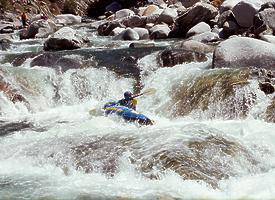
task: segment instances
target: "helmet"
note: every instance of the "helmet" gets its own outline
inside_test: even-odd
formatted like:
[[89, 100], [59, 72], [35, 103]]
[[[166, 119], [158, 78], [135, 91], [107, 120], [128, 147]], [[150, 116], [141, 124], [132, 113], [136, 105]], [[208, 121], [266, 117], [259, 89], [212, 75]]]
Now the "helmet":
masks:
[[124, 98], [128, 100], [129, 99], [132, 97], [132, 93], [130, 91], [126, 91], [124, 94]]

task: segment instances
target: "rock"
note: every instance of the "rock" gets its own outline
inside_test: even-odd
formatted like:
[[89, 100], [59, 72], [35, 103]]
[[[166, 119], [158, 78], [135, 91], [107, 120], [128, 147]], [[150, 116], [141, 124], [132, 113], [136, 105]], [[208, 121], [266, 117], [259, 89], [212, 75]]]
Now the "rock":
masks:
[[148, 30], [144, 28], [139, 28], [137, 27], [132, 29], [137, 32], [139, 36], [140, 41], [141, 40], [145, 40], [149, 39], [149, 31]]
[[275, 45], [275, 36], [271, 35], [261, 35], [260, 38], [261, 40], [271, 43]]
[[115, 19], [121, 19], [126, 17], [135, 15], [135, 14], [132, 10], [128, 9], [124, 9], [117, 11], [115, 14]]
[[139, 35], [136, 31], [131, 28], [127, 28], [124, 30], [118, 35], [113, 38], [116, 40], [139, 40]]
[[200, 0], [181, 0], [182, 5], [186, 8], [191, 7], [197, 3], [198, 2], [200, 2]]
[[209, 31], [207, 32], [205, 32], [198, 35], [193, 35], [195, 36], [190, 37], [190, 39], [205, 43], [216, 42], [220, 40], [219, 35], [216, 33]]
[[275, 63], [275, 45], [270, 43], [255, 39], [243, 37], [234, 37], [220, 43], [217, 47], [214, 52], [213, 63], [213, 68], [233, 68], [252, 67], [270, 69], [274, 69]]
[[217, 23], [218, 27], [222, 27], [226, 21], [235, 21], [235, 19], [231, 10], [228, 10], [224, 12], [218, 16], [218, 20]]
[[253, 19], [255, 15], [260, 8], [261, 4], [260, 3], [247, 1], [246, 0], [240, 2], [236, 5], [233, 7], [232, 12], [239, 26], [240, 25], [242, 27], [248, 28], [252, 26], [253, 24]]
[[50, 34], [54, 33], [57, 29], [55, 23], [49, 20], [45, 21], [46, 20], [37, 20], [39, 21], [35, 21], [28, 26], [27, 29], [23, 29], [20, 33], [20, 39], [25, 39], [36, 38], [45, 38], [49, 36]]
[[205, 54], [196, 52], [189, 51], [182, 49], [167, 49], [159, 53], [159, 60], [161, 64], [161, 66], [166, 67], [171, 67], [175, 65], [180, 64], [194, 62], [203, 62], [207, 60], [207, 58]]
[[123, 28], [124, 28], [126, 27], [119, 22], [117, 21], [110, 21], [112, 22], [107, 22], [103, 24], [99, 25], [97, 30], [99, 35], [103, 36], [107, 36], [111, 34], [110, 33], [112, 32], [112, 30], [118, 27]]
[[3, 38], [2, 40], [0, 36], [0, 49], [1, 51], [5, 51], [9, 49], [12, 42], [11, 43], [11, 39], [9, 39]]
[[270, 104], [267, 108], [265, 112], [265, 117], [266, 121], [270, 122], [275, 123], [275, 98], [274, 96]]
[[120, 34], [121, 32], [125, 30], [125, 28], [117, 27], [113, 29], [109, 35], [112, 36], [116, 36]]
[[150, 39], [162, 39], [167, 38], [171, 30], [170, 29], [167, 25], [156, 25], [150, 29]]
[[155, 5], [151, 5], [147, 6], [147, 7], [142, 14], [142, 16], [147, 16], [147, 17], [159, 12], [159, 7]]
[[269, 94], [271, 94], [275, 92], [275, 88], [274, 87], [271, 83], [267, 82], [261, 83], [260, 81], [259, 86], [260, 88], [264, 93], [268, 95]]
[[55, 16], [54, 21], [57, 24], [63, 25], [64, 26], [69, 25], [80, 24], [81, 22], [81, 18], [82, 17], [71, 14], [61, 14], [63, 15], [59, 15]]
[[227, 34], [233, 34], [237, 33], [238, 29], [239, 31], [239, 27], [234, 21], [228, 20], [230, 21], [226, 21], [223, 25], [223, 31]]
[[135, 16], [131, 16], [126, 18], [121, 21], [122, 24], [127, 27], [145, 27], [147, 19], [146, 17], [141, 17], [137, 15], [133, 15]]
[[153, 23], [155, 25], [156, 22], [157, 24], [159, 17], [159, 15], [157, 14], [153, 14], [155, 15], [151, 15], [146, 18], [146, 23], [149, 24]]
[[163, 22], [167, 24], [173, 24], [174, 22], [174, 21], [178, 15], [177, 10], [175, 9], [169, 8], [165, 8], [160, 15], [158, 19], [158, 20], [159, 23]]
[[0, 34], [3, 34], [15, 32], [14, 31], [15, 28], [13, 23], [12, 22], [8, 22], [4, 21], [1, 20], [0, 25]]
[[275, 9], [271, 8], [268, 8], [256, 14], [254, 18], [253, 29], [253, 33], [258, 36], [260, 34], [269, 29], [271, 29], [271, 32], [275, 32]]
[[194, 35], [200, 34], [202, 33], [211, 31], [210, 26], [204, 22], [201, 22], [199, 23], [193, 27], [186, 33], [186, 37], [190, 37]]
[[79, 48], [83, 45], [84, 41], [84, 38], [79, 35], [74, 29], [67, 27], [63, 27], [52, 35], [50, 38], [45, 41], [44, 46], [44, 50], [46, 51], [55, 50], [53, 51], [60, 50], [70, 50]]
[[204, 44], [204, 43], [193, 40], [186, 40], [188, 41], [183, 41], [177, 42], [174, 46], [174, 48], [178, 49], [182, 49], [195, 52], [206, 54], [209, 53], [213, 53], [215, 48], [215, 46]]
[[215, 17], [218, 13], [217, 9], [213, 6], [209, 4], [203, 3], [197, 3], [184, 14], [180, 16], [176, 19], [175, 24], [172, 30], [169, 35], [171, 37], [185, 37], [187, 32], [195, 25], [201, 22], [206, 22]]

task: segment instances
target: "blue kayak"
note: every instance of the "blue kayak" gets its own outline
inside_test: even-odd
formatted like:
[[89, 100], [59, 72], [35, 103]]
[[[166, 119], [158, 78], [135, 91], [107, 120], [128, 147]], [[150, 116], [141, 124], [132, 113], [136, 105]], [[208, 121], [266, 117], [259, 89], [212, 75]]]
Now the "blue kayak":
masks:
[[120, 116], [127, 121], [134, 122], [136, 122], [142, 125], [153, 125], [153, 121], [151, 120], [146, 116], [142, 114], [138, 113], [134, 110], [124, 106], [121, 106], [117, 104], [111, 104], [106, 103], [104, 107], [104, 111], [106, 115], [115, 114], [119, 116]]

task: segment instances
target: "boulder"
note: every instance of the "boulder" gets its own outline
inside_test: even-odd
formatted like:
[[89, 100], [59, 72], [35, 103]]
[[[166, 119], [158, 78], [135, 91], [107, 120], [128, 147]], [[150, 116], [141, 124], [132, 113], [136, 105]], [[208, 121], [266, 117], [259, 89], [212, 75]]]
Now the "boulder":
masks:
[[184, 49], [190, 51], [201, 53], [207, 54], [208, 53], [213, 53], [215, 48], [216, 47], [212, 45], [208, 45], [204, 43], [198, 41], [192, 40], [186, 40], [188, 41], [183, 41], [177, 42], [174, 46], [174, 48], [179, 49]]
[[10, 33], [14, 32], [15, 27], [13, 23], [12, 22], [8, 22], [4, 21], [1, 20], [0, 25], [0, 34]]
[[240, 25], [242, 27], [248, 28], [252, 26], [253, 24], [253, 20], [255, 15], [260, 8], [261, 4], [256, 2], [246, 1], [247, 0], [239, 2], [237, 5], [236, 5], [233, 7], [232, 12], [239, 26]]
[[224, 33], [231, 35], [232, 34], [236, 34], [239, 29], [238, 23], [237, 25], [234, 21], [228, 20], [230, 21], [226, 21], [223, 25], [223, 29]]
[[174, 22], [174, 21], [178, 15], [177, 10], [172, 8], [165, 8], [160, 15], [158, 19], [159, 23], [163, 22], [167, 24], [173, 24]]
[[132, 10], [128, 9], [124, 9], [117, 11], [115, 14], [115, 19], [119, 19], [124, 18], [126, 17], [135, 15], [135, 14]]
[[218, 16], [218, 20], [217, 23], [218, 27], [222, 27], [225, 22], [231, 20], [231, 21], [235, 21], [235, 19], [231, 10], [228, 10], [222, 13]]
[[139, 40], [139, 35], [136, 31], [131, 28], [126, 28], [126, 29], [121, 32], [121, 33], [114, 37], [115, 40]]
[[113, 29], [109, 35], [112, 36], [116, 36], [120, 34], [121, 32], [125, 30], [125, 28], [117, 27]]
[[83, 45], [84, 41], [85, 41], [83, 37], [78, 34], [74, 29], [67, 27], [63, 27], [52, 35], [50, 38], [45, 41], [44, 46], [44, 50], [46, 51], [55, 50], [53, 51], [60, 50], [70, 50], [79, 48]]
[[202, 53], [194, 52], [182, 49], [167, 49], [165, 50], [160, 52], [159, 56], [159, 59], [161, 66], [166, 67], [171, 67], [176, 65], [179, 64], [194, 62], [205, 62], [207, 59], [206, 55]]
[[271, 35], [261, 35], [260, 38], [261, 40], [271, 43], [275, 45], [275, 36]]
[[264, 9], [264, 10], [256, 14], [254, 18], [253, 27], [253, 33], [256, 35], [258, 35], [270, 29], [272, 30], [269, 32], [275, 32], [275, 9], [271, 8], [267, 8], [269, 9]]
[[215, 18], [215, 17], [218, 13], [217, 9], [213, 6], [209, 4], [205, 3], [198, 3], [196, 4], [182, 15], [180, 16], [176, 19], [175, 24], [169, 36], [172, 37], [185, 37], [187, 32], [195, 25], [199, 23], [204, 21], [205, 22], [209, 21], [211, 19]]
[[153, 24], [157, 23], [159, 18], [159, 14], [153, 14], [155, 15], [151, 15], [147, 17], [146, 18], [146, 23], [149, 24], [153, 23]]
[[255, 39], [251, 38], [241, 37], [234, 37], [220, 43], [217, 47], [214, 52], [213, 61], [213, 68], [233, 68], [252, 67], [269, 69], [274, 70], [275, 62], [275, 45], [270, 43]]
[[132, 29], [137, 32], [139, 36], [140, 41], [141, 40], [144, 40], [149, 39], [149, 31], [147, 29], [143, 28], [136, 27]]
[[216, 42], [220, 40], [219, 35], [216, 33], [208, 31], [209, 32], [205, 32], [198, 35], [193, 35], [195, 36], [190, 37], [190, 39], [198, 41], [203, 43], [207, 43]]
[[261, 83], [260, 81], [259, 86], [259, 87], [265, 94], [269, 95], [267, 94], [271, 94], [275, 92], [275, 88], [274, 87], [271, 83], [267, 82], [266, 82]]
[[182, 5], [186, 8], [191, 7], [197, 3], [198, 2], [200, 2], [200, 0], [181, 0]]
[[209, 25], [204, 22], [201, 22], [199, 23], [193, 27], [186, 33], [186, 37], [190, 37], [194, 35], [200, 34], [202, 33], [211, 31], [211, 29]]
[[149, 16], [159, 12], [159, 7], [155, 5], [151, 5], [147, 6], [147, 7], [142, 14], [142, 16]]
[[12, 42], [11, 41], [11, 37], [10, 39], [6, 38], [1, 39], [1, 36], [0, 38], [0, 51], [5, 51], [10, 48], [10, 46]]
[[45, 38], [49, 36], [50, 34], [54, 33], [57, 29], [55, 23], [49, 20], [40, 20], [42, 19], [35, 21], [29, 25], [26, 29], [21, 30], [20, 35], [20, 39], [41, 38]]
[[127, 27], [145, 27], [147, 19], [146, 17], [141, 17], [137, 15], [133, 15], [133, 16], [128, 17], [122, 20], [121, 23]]
[[167, 25], [163, 24], [164, 25], [156, 25], [150, 29], [150, 39], [162, 39], [167, 38], [171, 30], [170, 29]]
[[54, 21], [57, 24], [65, 26], [68, 25], [80, 24], [81, 22], [81, 18], [82, 17], [71, 14], [61, 14], [63, 15], [59, 15], [55, 16]]
[[111, 35], [109, 34], [113, 31], [112, 30], [118, 27], [123, 28], [124, 28], [126, 27], [119, 22], [117, 21], [110, 21], [112, 22], [107, 22], [98, 26], [97, 30], [99, 35], [104, 36], [106, 36]]
[[[242, 1], [244, 0], [226, 0], [221, 4], [220, 8], [220, 12], [223, 13], [223, 12], [228, 10], [232, 10], [232, 8]], [[244, 1], [249, 2], [251, 3], [260, 5], [264, 3], [266, 1], [260, 0], [246, 0]]]

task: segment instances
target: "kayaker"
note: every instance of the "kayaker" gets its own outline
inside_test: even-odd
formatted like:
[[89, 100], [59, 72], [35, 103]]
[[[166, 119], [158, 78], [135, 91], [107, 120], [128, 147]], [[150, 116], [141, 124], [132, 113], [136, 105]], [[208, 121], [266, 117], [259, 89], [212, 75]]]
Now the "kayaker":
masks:
[[132, 96], [134, 95], [129, 91], [126, 91], [124, 94], [124, 98], [118, 101], [117, 104], [122, 105], [120, 106], [125, 106], [134, 110], [136, 110], [137, 100], [138, 99], [133, 98], [136, 96]]

